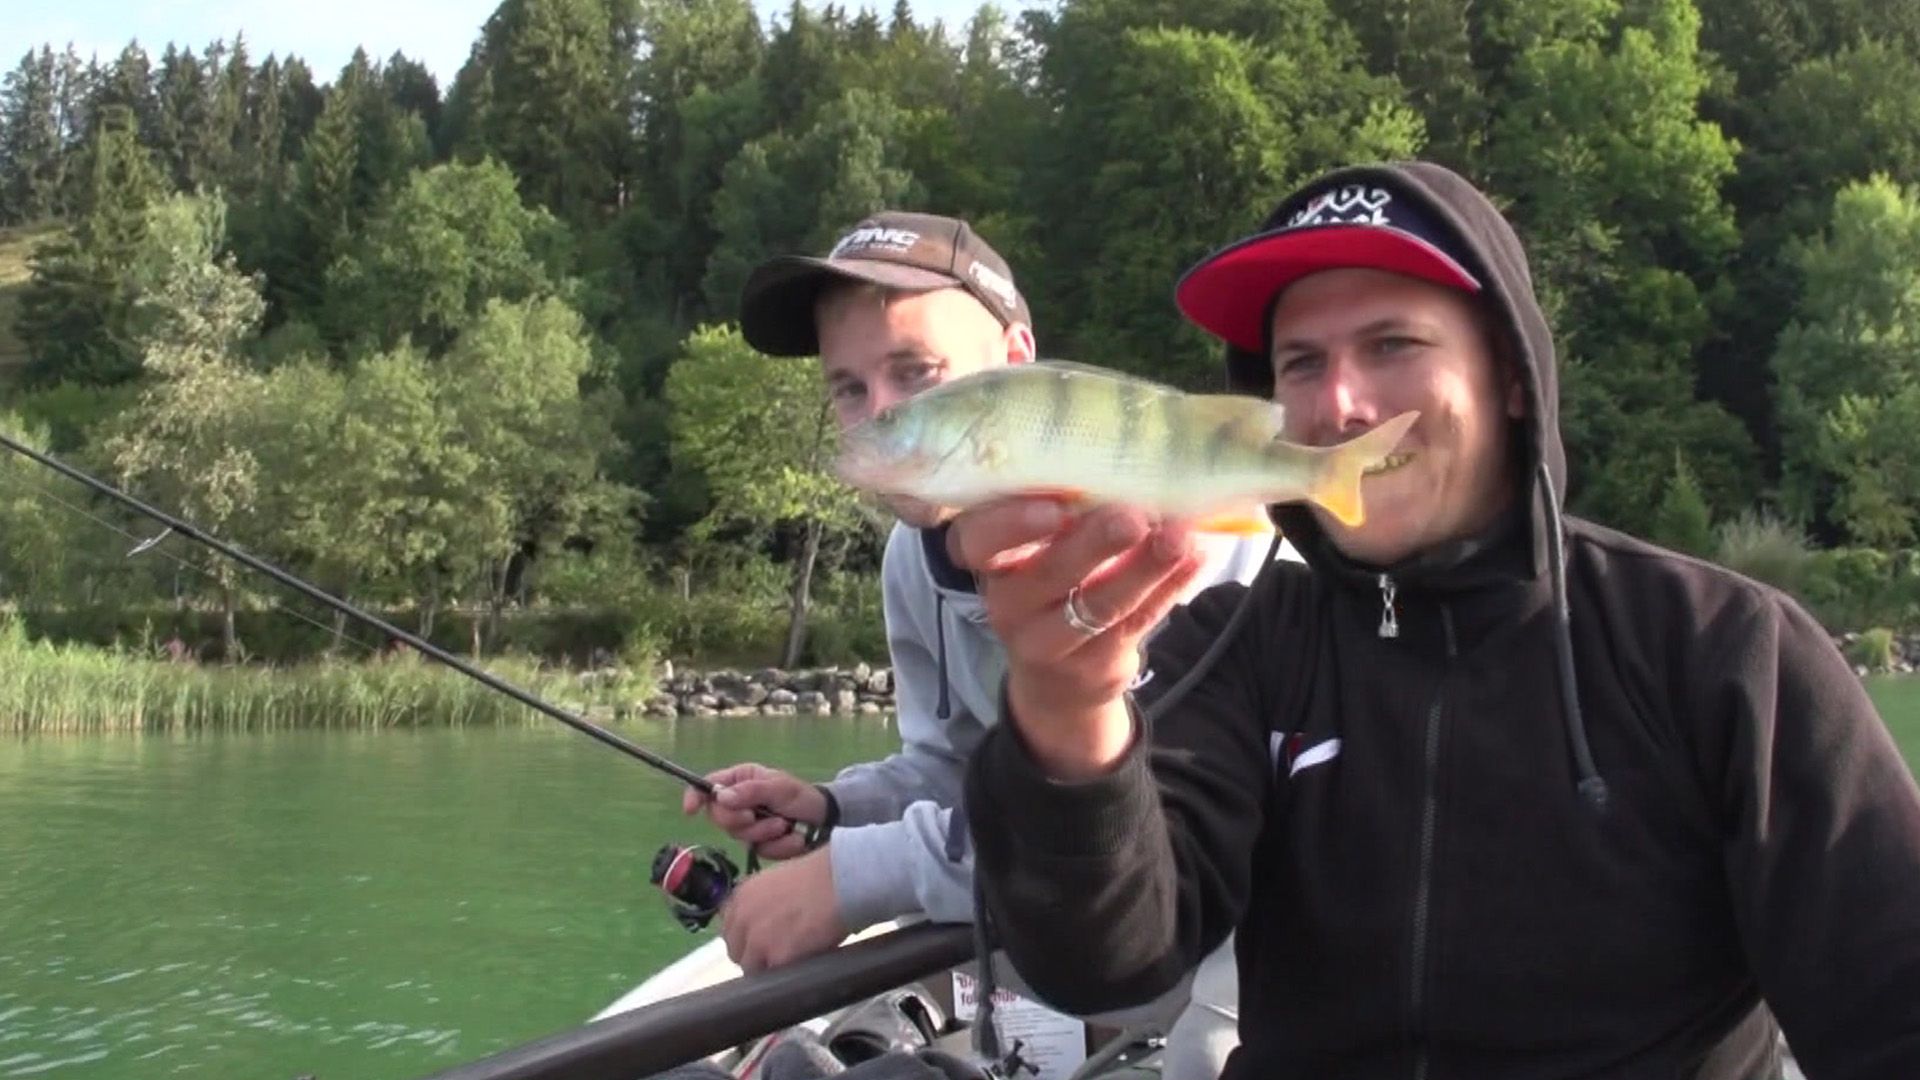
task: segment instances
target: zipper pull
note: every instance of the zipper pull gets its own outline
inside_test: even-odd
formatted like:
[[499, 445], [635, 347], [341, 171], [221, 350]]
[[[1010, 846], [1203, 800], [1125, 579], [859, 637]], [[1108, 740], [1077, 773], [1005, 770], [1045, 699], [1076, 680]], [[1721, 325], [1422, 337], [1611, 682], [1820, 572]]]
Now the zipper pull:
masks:
[[1387, 574], [1381, 573], [1378, 580], [1382, 596], [1383, 612], [1377, 635], [1384, 639], [1393, 639], [1399, 637], [1399, 627], [1395, 608], [1396, 586]]

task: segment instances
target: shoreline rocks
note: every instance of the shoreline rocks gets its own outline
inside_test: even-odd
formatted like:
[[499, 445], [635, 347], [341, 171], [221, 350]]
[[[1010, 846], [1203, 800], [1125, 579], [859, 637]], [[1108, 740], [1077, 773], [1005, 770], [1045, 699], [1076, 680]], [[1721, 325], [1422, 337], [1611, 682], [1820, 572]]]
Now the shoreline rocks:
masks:
[[845, 668], [834, 666], [787, 671], [769, 667], [748, 672], [722, 668], [706, 673], [677, 672], [669, 662], [662, 665], [658, 692], [640, 704], [641, 714], [654, 717], [721, 717], [799, 715], [877, 715], [893, 711], [892, 669], [861, 663]]

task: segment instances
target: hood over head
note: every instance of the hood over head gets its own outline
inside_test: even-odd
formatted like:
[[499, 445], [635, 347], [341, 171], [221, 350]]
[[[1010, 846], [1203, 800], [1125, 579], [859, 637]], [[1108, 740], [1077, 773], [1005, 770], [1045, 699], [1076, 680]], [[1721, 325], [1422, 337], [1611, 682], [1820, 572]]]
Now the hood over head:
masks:
[[[1227, 385], [1233, 391], [1271, 398], [1273, 385], [1267, 346], [1268, 319], [1281, 290], [1316, 270], [1360, 266], [1406, 273], [1478, 294], [1507, 340], [1496, 344], [1519, 368], [1526, 386], [1528, 409], [1515, 439], [1518, 504], [1528, 508], [1526, 537], [1533, 577], [1548, 573], [1547, 521], [1557, 521], [1566, 481], [1566, 459], [1559, 428], [1557, 362], [1552, 336], [1536, 296], [1525, 250], [1515, 230], [1484, 193], [1454, 171], [1425, 161], [1346, 167], [1320, 175], [1282, 200], [1256, 233], [1207, 257], [1187, 272], [1176, 286], [1176, 302], [1189, 319], [1224, 341]], [[1329, 569], [1346, 562], [1323, 536], [1305, 505], [1272, 507], [1271, 515], [1311, 563]], [[1475, 538], [1450, 549], [1424, 552], [1403, 566], [1381, 568], [1411, 581], [1431, 579], [1441, 584], [1485, 543]], [[1542, 485], [1542, 465], [1551, 490]]]
[[1270, 399], [1274, 386], [1267, 339], [1270, 315], [1282, 289], [1309, 273], [1341, 267], [1370, 267], [1419, 277], [1480, 296], [1505, 340], [1494, 345], [1516, 365], [1526, 387], [1527, 415], [1514, 425], [1516, 511], [1488, 534], [1426, 550], [1393, 567], [1363, 567], [1337, 551], [1303, 503], [1270, 507], [1270, 516], [1317, 572], [1371, 579], [1384, 570], [1403, 583], [1469, 589], [1490, 579], [1547, 581], [1559, 618], [1563, 706], [1582, 794], [1597, 808], [1605, 807], [1606, 789], [1591, 762], [1575, 690], [1565, 585], [1562, 503], [1568, 469], [1560, 432], [1557, 359], [1550, 329], [1535, 292], [1527, 254], [1515, 230], [1488, 196], [1459, 174], [1436, 163], [1413, 161], [1345, 167], [1321, 174], [1282, 200], [1257, 232], [1208, 256], [1184, 274], [1174, 289], [1176, 302], [1185, 317], [1224, 341], [1228, 389]]

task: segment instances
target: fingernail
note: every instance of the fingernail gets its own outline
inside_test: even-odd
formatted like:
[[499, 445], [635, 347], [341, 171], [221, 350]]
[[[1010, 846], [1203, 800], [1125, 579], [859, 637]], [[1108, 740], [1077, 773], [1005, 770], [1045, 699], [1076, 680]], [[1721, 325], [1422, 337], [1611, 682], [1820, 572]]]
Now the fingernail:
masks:
[[1064, 518], [1064, 512], [1057, 503], [1050, 501], [1037, 501], [1028, 504], [1022, 515], [1024, 524], [1035, 530], [1047, 530], [1058, 529]]
[[1179, 557], [1183, 552], [1184, 545], [1183, 539], [1166, 528], [1161, 528], [1156, 530], [1152, 543], [1152, 550], [1155, 556], [1170, 561]]
[[1120, 516], [1109, 520], [1105, 527], [1105, 534], [1110, 541], [1117, 545], [1127, 545], [1135, 542], [1142, 536], [1137, 523], [1132, 517]]

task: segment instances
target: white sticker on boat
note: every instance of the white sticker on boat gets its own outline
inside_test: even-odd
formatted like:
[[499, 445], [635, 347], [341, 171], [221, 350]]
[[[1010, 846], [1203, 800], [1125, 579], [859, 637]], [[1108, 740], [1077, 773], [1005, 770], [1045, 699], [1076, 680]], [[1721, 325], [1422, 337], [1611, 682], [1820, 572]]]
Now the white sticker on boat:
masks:
[[[1086, 1060], [1086, 1023], [1080, 1019], [1055, 1011], [1002, 986], [996, 986], [994, 996], [995, 1020], [1004, 1046], [1021, 1041], [1021, 1057], [1034, 1066], [1036, 1080], [1068, 1080]], [[955, 1019], [972, 1023], [978, 1012], [978, 982], [968, 971], [955, 970], [952, 974]]]

